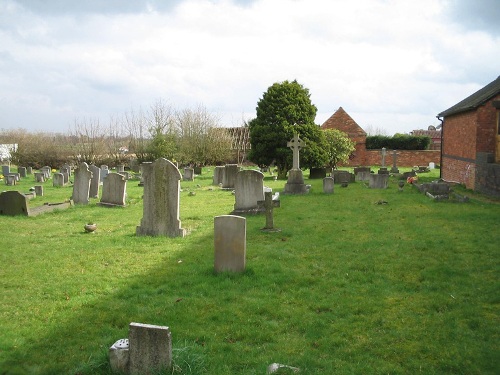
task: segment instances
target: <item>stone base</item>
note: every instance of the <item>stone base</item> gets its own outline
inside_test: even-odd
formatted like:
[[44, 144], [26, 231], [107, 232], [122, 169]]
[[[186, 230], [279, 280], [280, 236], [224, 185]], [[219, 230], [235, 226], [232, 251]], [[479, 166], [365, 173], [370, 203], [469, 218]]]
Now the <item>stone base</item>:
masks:
[[302, 172], [300, 169], [293, 169], [288, 172], [288, 179], [285, 185], [283, 194], [305, 194], [309, 192], [308, 186], [304, 184], [304, 180]]

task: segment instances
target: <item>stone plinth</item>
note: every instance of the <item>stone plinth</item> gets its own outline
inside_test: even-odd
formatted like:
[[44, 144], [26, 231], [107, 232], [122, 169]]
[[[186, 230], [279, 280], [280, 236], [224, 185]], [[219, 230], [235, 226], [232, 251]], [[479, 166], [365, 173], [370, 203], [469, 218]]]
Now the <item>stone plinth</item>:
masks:
[[308, 187], [304, 184], [304, 180], [302, 170], [298, 169], [293, 169], [288, 172], [288, 178], [284, 188], [284, 194], [303, 194], [308, 193]]

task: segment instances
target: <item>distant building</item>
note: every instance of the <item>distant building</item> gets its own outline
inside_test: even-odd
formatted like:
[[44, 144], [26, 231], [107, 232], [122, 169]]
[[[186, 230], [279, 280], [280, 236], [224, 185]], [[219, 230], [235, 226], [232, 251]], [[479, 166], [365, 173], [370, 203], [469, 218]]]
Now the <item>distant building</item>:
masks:
[[500, 75], [497, 79], [453, 106], [438, 114], [438, 118], [443, 118], [442, 132], [441, 171], [441, 177], [445, 180], [454, 181], [465, 184], [467, 188], [482, 192], [491, 195], [500, 196]]
[[441, 148], [441, 130], [437, 130], [435, 126], [429, 126], [427, 130], [422, 130], [422, 129], [410, 131], [410, 135], [415, 136], [427, 136], [431, 138], [431, 143], [429, 149], [432, 150], [440, 150]]

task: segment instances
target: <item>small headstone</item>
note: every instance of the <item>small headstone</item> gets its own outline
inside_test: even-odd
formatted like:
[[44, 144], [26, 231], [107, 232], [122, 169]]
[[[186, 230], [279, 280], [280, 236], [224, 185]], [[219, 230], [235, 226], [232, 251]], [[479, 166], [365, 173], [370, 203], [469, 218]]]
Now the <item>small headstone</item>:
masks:
[[332, 177], [325, 177], [323, 180], [323, 192], [326, 194], [330, 194], [334, 193], [334, 178]]
[[74, 173], [74, 181], [72, 198], [75, 204], [88, 204], [89, 202], [90, 183], [91, 183], [92, 174], [89, 169], [88, 164], [82, 161]]
[[27, 171], [26, 167], [18, 167], [18, 172], [20, 175], [20, 177], [25, 178], [27, 175]]
[[4, 215], [13, 216], [22, 215], [26, 216], [29, 214], [28, 207], [28, 200], [25, 195], [17, 191], [5, 191], [0, 194], [0, 215]]
[[29, 176], [30, 175], [33, 173], [32, 168], [33, 167], [30, 166], [26, 167], [26, 172]]
[[64, 174], [62, 173], [54, 173], [53, 176], [53, 186], [57, 187], [61, 187], [65, 185], [64, 180]]
[[130, 323], [129, 328], [129, 360], [128, 369], [130, 375], [149, 375], [163, 373], [172, 367], [172, 339], [169, 327], [137, 323]]
[[222, 215], [214, 218], [214, 246], [215, 250], [214, 263], [214, 268], [215, 272], [221, 272], [225, 271], [236, 272], [244, 272], [246, 263], [246, 218], [233, 215]]
[[371, 173], [368, 171], [361, 171], [357, 173], [355, 173], [355, 181], [359, 182], [364, 181], [369, 181], [369, 177]]
[[100, 205], [111, 206], [125, 206], [126, 186], [127, 181], [122, 174], [114, 173], [109, 173], [103, 184], [102, 197], [100, 201]]
[[109, 172], [108, 166], [106, 165], [101, 165], [100, 170], [101, 168], [100, 180], [103, 181], [107, 176]]
[[4, 180], [6, 185], [9, 186], [13, 186], [17, 184], [17, 180], [15, 175], [11, 174], [6, 174], [8, 175], [4, 175]]
[[370, 174], [369, 187], [369, 188], [378, 189], [386, 189], [388, 185], [389, 175], [387, 174]]
[[89, 197], [94, 198], [98, 198], [99, 194], [100, 184], [101, 182], [100, 177], [101, 169], [98, 167], [94, 165], [89, 165], [89, 170], [92, 174], [92, 176], [90, 184]]
[[2, 175], [5, 176], [9, 174], [10, 174], [10, 166], [8, 165], [2, 165]]
[[184, 168], [184, 172], [183, 179], [185, 181], [193, 181], [194, 179], [194, 169], [192, 168]]
[[64, 164], [60, 169], [60, 173], [67, 173], [70, 178], [71, 176], [71, 166], [68, 164]]
[[194, 170], [194, 174], [199, 175], [203, 174], [202, 173], [202, 167], [197, 166], [193, 168]]
[[34, 188], [35, 188], [35, 192], [36, 196], [43, 196], [44, 194], [44, 190], [42, 185], [35, 185]]
[[117, 341], [110, 347], [109, 352], [110, 365], [113, 372], [125, 374], [128, 373], [129, 353], [129, 339], [121, 339]]
[[132, 159], [129, 161], [130, 169], [135, 173], [140, 173], [140, 165], [138, 160], [136, 159]]
[[429, 162], [429, 169], [431, 170], [435, 169], [435, 163], [433, 162]]
[[213, 185], [217, 186], [223, 183], [223, 179], [225, 168], [224, 166], [217, 166], [214, 168], [213, 181]]

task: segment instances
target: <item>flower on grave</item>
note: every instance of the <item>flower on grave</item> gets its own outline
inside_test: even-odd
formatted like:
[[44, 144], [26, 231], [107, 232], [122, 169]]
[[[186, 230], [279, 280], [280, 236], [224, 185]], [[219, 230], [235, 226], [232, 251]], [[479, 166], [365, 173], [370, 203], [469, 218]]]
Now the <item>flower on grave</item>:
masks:
[[411, 176], [407, 178], [407, 183], [412, 184], [413, 184], [413, 183], [418, 181], [418, 177], [416, 176]]
[[53, 168], [54, 169], [51, 169], [52, 174], [53, 173], [56, 173], [57, 171], [57, 170]]
[[0, 176], [0, 180], [4, 178], [4, 177], [1, 173]]

